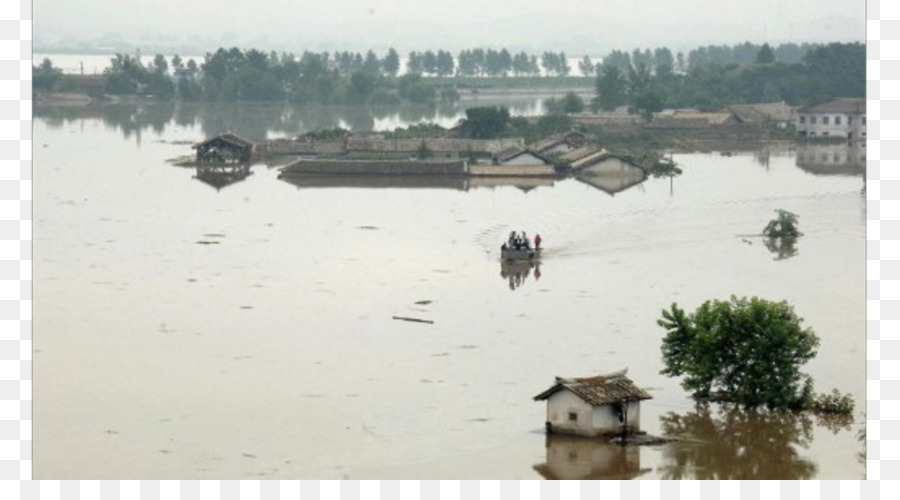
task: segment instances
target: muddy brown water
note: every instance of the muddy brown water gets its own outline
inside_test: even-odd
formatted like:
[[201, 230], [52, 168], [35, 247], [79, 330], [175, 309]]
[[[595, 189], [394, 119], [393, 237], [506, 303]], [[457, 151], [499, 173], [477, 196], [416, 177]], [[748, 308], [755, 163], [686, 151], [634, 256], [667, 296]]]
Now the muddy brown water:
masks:
[[[35, 479], [100, 478], [797, 478], [860, 478], [865, 384], [864, 302], [865, 206], [862, 175], [814, 175], [798, 165], [793, 147], [761, 154], [675, 154], [685, 174], [673, 180], [653, 178], [613, 194], [578, 180], [388, 184], [370, 188], [355, 178], [296, 184], [278, 180], [276, 170], [255, 164], [246, 178], [218, 188], [197, 178], [194, 170], [170, 166], [164, 161], [190, 152], [181, 141], [203, 139], [204, 132], [192, 122], [126, 131], [94, 117], [54, 121], [37, 116], [34, 123], [34, 306], [33, 461]], [[696, 407], [674, 379], [661, 377], [659, 312], [674, 301], [691, 310], [705, 300], [733, 294], [789, 301], [822, 339], [817, 357], [805, 366], [820, 392], [835, 388], [854, 395], [857, 411], [852, 422], [826, 422], [811, 416], [771, 416]], [[685, 442], [626, 449], [584, 441], [548, 438], [543, 432], [545, 406], [530, 399], [551, 385], [554, 376], [583, 376], [622, 368], [655, 398], [642, 404], [641, 426], [652, 434], [679, 434]], [[512, 229], [541, 234], [546, 249], [540, 267], [511, 268], [499, 262], [499, 247]], [[798, 214], [804, 235], [785, 256], [755, 236], [781, 207]]]

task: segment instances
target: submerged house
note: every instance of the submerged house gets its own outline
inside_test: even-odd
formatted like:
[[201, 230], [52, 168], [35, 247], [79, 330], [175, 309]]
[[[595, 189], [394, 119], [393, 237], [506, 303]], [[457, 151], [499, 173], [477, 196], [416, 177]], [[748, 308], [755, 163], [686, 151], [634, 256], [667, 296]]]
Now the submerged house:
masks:
[[545, 425], [548, 433], [572, 434], [591, 437], [629, 433], [640, 431], [640, 401], [653, 398], [649, 393], [635, 385], [625, 374], [626, 369], [616, 373], [584, 378], [570, 378], [556, 377], [556, 382], [552, 387], [534, 397], [534, 401], [547, 401], [547, 409]]
[[581, 147], [588, 143], [589, 141], [586, 135], [577, 131], [572, 131], [564, 133], [556, 134], [546, 137], [528, 145], [527, 149], [537, 153], [545, 158], [551, 158], [568, 152]]
[[866, 136], [866, 98], [837, 98], [829, 101], [801, 108], [797, 112], [796, 128], [800, 137], [838, 137], [850, 140], [864, 140]]
[[614, 195], [641, 183], [647, 179], [647, 174], [644, 169], [620, 157], [606, 153], [605, 150], [572, 163], [572, 167], [577, 173], [577, 180], [585, 183], [603, 191], [610, 195]]
[[550, 163], [547, 159], [523, 146], [516, 145], [504, 149], [492, 155], [492, 163], [495, 165], [545, 165]]
[[232, 133], [224, 133], [195, 145], [193, 147], [196, 151], [196, 161], [199, 163], [241, 163], [250, 161], [255, 144], [247, 140]]

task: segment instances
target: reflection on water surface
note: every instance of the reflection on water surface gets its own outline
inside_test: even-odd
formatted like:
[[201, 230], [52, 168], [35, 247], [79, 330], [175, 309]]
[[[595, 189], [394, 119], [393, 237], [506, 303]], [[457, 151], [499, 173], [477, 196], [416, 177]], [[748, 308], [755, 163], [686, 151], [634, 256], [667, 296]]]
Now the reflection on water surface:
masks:
[[[698, 411], [676, 381], [660, 376], [658, 314], [673, 301], [690, 310], [706, 300], [738, 294], [788, 301], [821, 338], [820, 354], [805, 367], [821, 391], [834, 387], [864, 402], [865, 200], [857, 176], [811, 175], [797, 165], [793, 150], [770, 151], [763, 166], [754, 154], [675, 154], [683, 171], [673, 191], [669, 179], [650, 178], [612, 196], [575, 179], [460, 179], [310, 178], [296, 183], [278, 178], [278, 169], [254, 164], [240, 182], [204, 184], [195, 169], [174, 167], [165, 160], [189, 153], [191, 144], [225, 128], [254, 139], [300, 132], [310, 123], [338, 123], [342, 118], [259, 108], [250, 105], [210, 109], [116, 108], [113, 118], [89, 110], [36, 113], [34, 125], [34, 474], [36, 478], [470, 478], [611, 477], [727, 477], [858, 478], [863, 472], [855, 430], [814, 420]], [[601, 366], [622, 366], [655, 396], [641, 407], [643, 430], [658, 436], [666, 429], [697, 438], [676, 446], [597, 450], [585, 444], [544, 442], [544, 408], [530, 399], [554, 374], [592, 374]], [[755, 238], [751, 246], [740, 240], [760, 231], [778, 208], [798, 214], [803, 234], [792, 257], [777, 259]], [[504, 269], [498, 250], [510, 231], [524, 229], [544, 237], [541, 268]], [[434, 323], [398, 321], [393, 316], [425, 319]]]

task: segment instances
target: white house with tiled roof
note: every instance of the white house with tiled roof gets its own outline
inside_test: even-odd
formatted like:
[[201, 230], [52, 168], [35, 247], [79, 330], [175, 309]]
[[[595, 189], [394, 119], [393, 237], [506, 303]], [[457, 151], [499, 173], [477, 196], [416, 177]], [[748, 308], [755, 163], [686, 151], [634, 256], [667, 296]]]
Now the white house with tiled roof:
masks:
[[532, 399], [536, 401], [547, 400], [547, 412], [545, 425], [548, 433], [572, 434], [591, 437], [635, 432], [640, 430], [640, 401], [653, 398], [646, 391], [637, 387], [625, 374], [625, 370], [616, 373], [584, 378], [568, 378], [556, 377], [556, 384]]
[[862, 98], [838, 98], [828, 101], [798, 109], [795, 126], [800, 137], [838, 137], [850, 140], [864, 140], [866, 136], [866, 100]]

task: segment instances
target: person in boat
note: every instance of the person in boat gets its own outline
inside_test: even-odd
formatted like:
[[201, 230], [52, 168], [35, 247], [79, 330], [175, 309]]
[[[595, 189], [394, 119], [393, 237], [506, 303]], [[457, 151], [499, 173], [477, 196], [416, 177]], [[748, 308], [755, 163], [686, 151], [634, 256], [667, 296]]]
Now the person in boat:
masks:
[[508, 247], [511, 248], [515, 248], [516, 246], [517, 235], [516, 235], [515, 231], [511, 231], [508, 238]]
[[536, 234], [534, 238], [534, 245], [536, 250], [539, 250], [540, 248], [541, 242], [542, 240], [540, 235], [538, 234]]
[[521, 236], [522, 241], [522, 245], [525, 250], [530, 250], [531, 244], [529, 239], [528, 239], [527, 235], [523, 230], [522, 232], [522, 238]]

